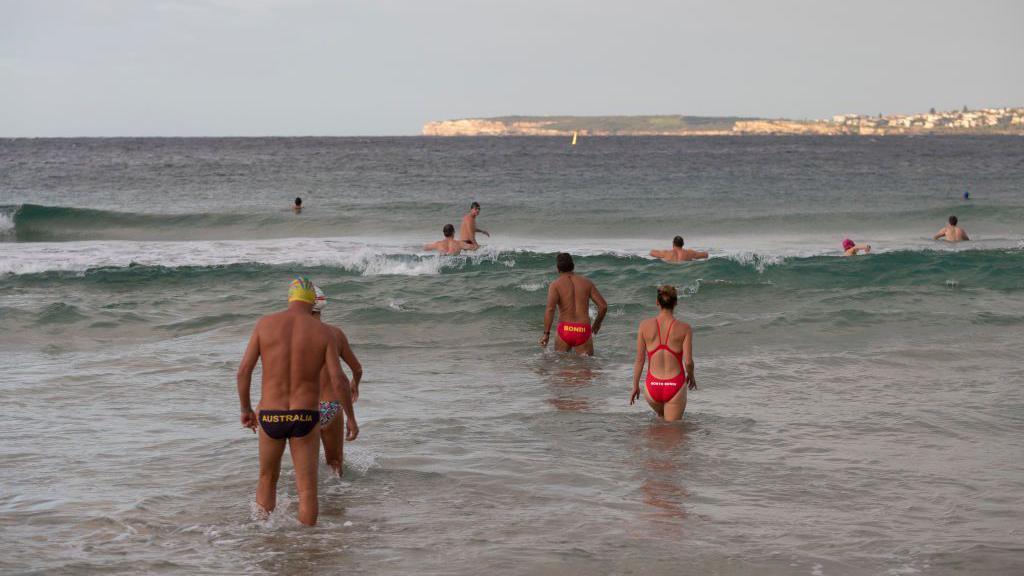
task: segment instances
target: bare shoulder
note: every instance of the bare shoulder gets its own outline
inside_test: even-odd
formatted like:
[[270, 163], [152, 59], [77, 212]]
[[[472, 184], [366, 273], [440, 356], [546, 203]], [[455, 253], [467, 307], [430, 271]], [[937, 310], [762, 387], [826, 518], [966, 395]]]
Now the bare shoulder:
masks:
[[655, 320], [654, 318], [648, 318], [641, 321], [638, 325], [638, 332], [643, 333], [652, 331], [655, 328], [653, 328]]
[[685, 334], [692, 334], [693, 329], [689, 323], [685, 322], [677, 322], [677, 325], [681, 331]]

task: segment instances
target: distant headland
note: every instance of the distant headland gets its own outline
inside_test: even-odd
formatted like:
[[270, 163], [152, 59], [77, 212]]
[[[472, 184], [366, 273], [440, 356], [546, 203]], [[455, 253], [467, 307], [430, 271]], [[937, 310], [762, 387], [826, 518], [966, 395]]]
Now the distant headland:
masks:
[[514, 116], [437, 121], [424, 124], [421, 134], [429, 136], [569, 136], [576, 132], [582, 136], [710, 136], [743, 135], [870, 135], [874, 136], [924, 134], [991, 134], [1024, 135], [1024, 108], [990, 108], [970, 110], [965, 107], [961, 110], [939, 111], [907, 115], [885, 115], [871, 116], [852, 114], [838, 115], [826, 120], [800, 120], [741, 117], [710, 117], [667, 115], [645, 116]]

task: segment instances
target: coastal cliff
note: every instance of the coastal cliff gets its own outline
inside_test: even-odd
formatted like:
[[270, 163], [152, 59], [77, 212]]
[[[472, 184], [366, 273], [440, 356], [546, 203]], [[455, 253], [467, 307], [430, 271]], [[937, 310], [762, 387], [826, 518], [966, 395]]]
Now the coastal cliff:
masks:
[[869, 116], [852, 114], [834, 116], [828, 120], [797, 120], [730, 117], [660, 116], [563, 116], [537, 117], [517, 116], [450, 120], [429, 122], [423, 126], [422, 134], [426, 136], [570, 136], [574, 133], [584, 136], [711, 136], [734, 135], [862, 135], [939, 134], [999, 134], [1024, 135], [1024, 108], [990, 108], [972, 111], [964, 110], [910, 115]]

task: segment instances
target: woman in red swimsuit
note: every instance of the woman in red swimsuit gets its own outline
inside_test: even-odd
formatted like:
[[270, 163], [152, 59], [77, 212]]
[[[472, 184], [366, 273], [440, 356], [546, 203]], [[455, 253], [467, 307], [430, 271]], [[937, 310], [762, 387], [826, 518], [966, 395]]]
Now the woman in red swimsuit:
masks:
[[646, 359], [648, 367], [644, 390], [645, 397], [652, 408], [666, 421], [680, 420], [686, 407], [688, 386], [689, 390], [696, 390], [692, 352], [692, 328], [689, 324], [675, 321], [674, 312], [678, 299], [676, 288], [665, 285], [658, 288], [657, 303], [660, 309], [657, 316], [641, 321], [637, 336], [637, 353], [634, 368], [633, 388], [630, 399], [631, 406], [640, 395], [639, 383]]

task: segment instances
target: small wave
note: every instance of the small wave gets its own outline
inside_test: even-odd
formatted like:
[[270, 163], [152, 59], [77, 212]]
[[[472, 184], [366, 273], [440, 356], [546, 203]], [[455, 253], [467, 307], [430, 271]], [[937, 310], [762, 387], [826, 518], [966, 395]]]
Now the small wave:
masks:
[[735, 262], [743, 266], [754, 268], [758, 273], [763, 273], [768, 266], [777, 266], [785, 263], [785, 256], [764, 254], [752, 252], [736, 252], [738, 253], [727, 254], [720, 257]]

